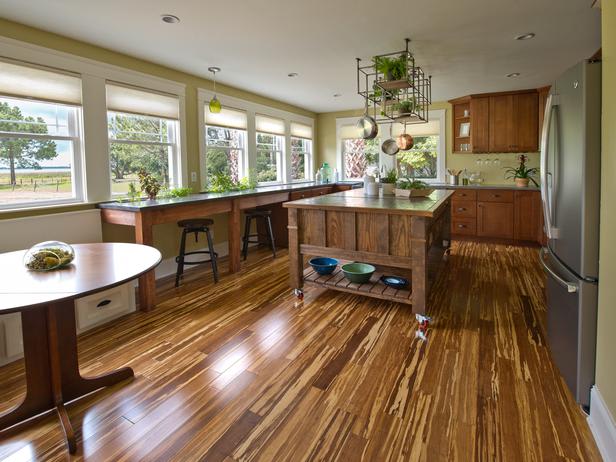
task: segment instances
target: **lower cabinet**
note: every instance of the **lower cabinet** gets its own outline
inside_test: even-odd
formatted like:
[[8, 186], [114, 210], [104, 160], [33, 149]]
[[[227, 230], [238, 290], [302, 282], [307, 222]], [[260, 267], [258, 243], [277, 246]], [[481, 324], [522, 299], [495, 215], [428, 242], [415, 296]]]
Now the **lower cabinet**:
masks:
[[453, 237], [469, 239], [474, 237], [498, 239], [516, 242], [536, 242], [540, 244], [544, 242], [542, 209], [539, 191], [492, 190], [488, 189], [473, 190], [457, 189], [452, 197], [452, 211], [451, 230]]
[[513, 226], [514, 210], [513, 203], [489, 202], [478, 202], [477, 207], [477, 235], [481, 237], [489, 237], [507, 239], [513, 239], [514, 233]]

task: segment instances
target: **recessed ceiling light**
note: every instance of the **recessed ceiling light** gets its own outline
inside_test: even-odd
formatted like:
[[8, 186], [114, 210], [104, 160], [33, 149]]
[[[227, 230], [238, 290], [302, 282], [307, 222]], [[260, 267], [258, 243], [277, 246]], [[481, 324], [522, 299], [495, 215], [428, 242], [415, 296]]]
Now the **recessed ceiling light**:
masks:
[[342, 96], [342, 94], [340, 93], [336, 93], [332, 95], [334, 96], [332, 97], [337, 98]]
[[298, 76], [299, 74], [296, 72], [290, 72], [292, 73], [288, 73], [288, 77], [293, 78]]
[[520, 73], [519, 72], [516, 72], [508, 74], [505, 76], [511, 78], [519, 77], [520, 75]]
[[531, 39], [535, 37], [535, 33], [534, 33], [530, 32], [532, 33], [527, 33], [519, 35], [515, 37], [515, 40], [527, 40]]
[[161, 15], [161, 20], [164, 22], [168, 24], [175, 24], [180, 22], [180, 20], [177, 16], [169, 14], [165, 14]]

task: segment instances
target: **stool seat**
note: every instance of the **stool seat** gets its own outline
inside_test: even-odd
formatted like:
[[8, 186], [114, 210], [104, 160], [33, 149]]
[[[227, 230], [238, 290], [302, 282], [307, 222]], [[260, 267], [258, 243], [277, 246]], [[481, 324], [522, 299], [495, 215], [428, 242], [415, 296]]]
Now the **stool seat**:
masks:
[[207, 218], [192, 218], [190, 219], [179, 220], [177, 223], [178, 227], [183, 228], [200, 228], [214, 225], [214, 220]]
[[245, 215], [252, 217], [262, 217], [271, 216], [271, 210], [261, 209], [252, 209], [254, 210], [249, 210], [245, 211]]

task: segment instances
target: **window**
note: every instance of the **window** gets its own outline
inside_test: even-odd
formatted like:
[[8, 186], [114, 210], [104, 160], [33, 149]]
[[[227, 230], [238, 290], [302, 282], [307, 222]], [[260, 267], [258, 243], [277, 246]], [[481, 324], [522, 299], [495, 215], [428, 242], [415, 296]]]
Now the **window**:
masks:
[[131, 183], [135, 184], [138, 191], [138, 172], [144, 171], [152, 175], [165, 187], [172, 188], [180, 185], [179, 165], [178, 120], [179, 105], [176, 97], [149, 92], [117, 85], [107, 84], [107, 92], [109, 147], [112, 195], [122, 195], [128, 192]]
[[369, 169], [378, 168], [380, 148], [380, 139], [365, 140], [361, 138], [346, 138], [342, 140], [342, 149], [344, 176], [345, 179], [355, 179], [362, 178]]
[[312, 164], [312, 127], [302, 124], [291, 122], [291, 181], [304, 181], [312, 179]]
[[0, 92], [11, 96], [0, 96], [0, 208], [9, 208], [70, 202], [82, 199], [81, 147], [81, 80], [76, 76], [0, 61]]
[[407, 151], [402, 151], [397, 154], [397, 166], [402, 176], [412, 176], [416, 178], [424, 180], [429, 179], [435, 180], [438, 176], [438, 167], [437, 163], [439, 135], [426, 135], [424, 136], [415, 136], [413, 147]]
[[205, 134], [205, 144], [206, 148], [205, 159], [206, 181], [214, 174], [221, 173], [229, 175], [233, 182], [238, 182], [242, 177], [247, 176], [246, 167], [246, 134], [247, 116], [245, 111], [228, 108], [223, 108], [220, 113], [212, 113], [205, 107], [205, 119], [206, 123]]
[[257, 181], [260, 183], [282, 182], [282, 176], [283, 166], [282, 166], [285, 126], [283, 120], [261, 115], [256, 115], [255, 119], [257, 144], [256, 169]]

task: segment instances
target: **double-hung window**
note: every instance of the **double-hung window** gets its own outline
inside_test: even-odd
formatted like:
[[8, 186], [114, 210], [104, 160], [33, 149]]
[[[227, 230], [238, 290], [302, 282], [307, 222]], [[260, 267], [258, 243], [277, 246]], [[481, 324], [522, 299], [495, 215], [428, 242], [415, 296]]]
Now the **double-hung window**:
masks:
[[293, 122], [291, 124], [291, 181], [305, 181], [311, 179], [312, 165], [312, 145], [313, 131], [311, 126]]
[[278, 183], [282, 182], [283, 176], [283, 168], [285, 133], [285, 125], [284, 120], [258, 114], [255, 116], [257, 152], [256, 161], [256, 169], [257, 181], [260, 183]]
[[341, 156], [341, 163], [344, 179], [359, 179], [363, 177], [368, 170], [378, 168], [380, 148], [380, 140], [377, 138], [370, 140], [365, 140], [360, 137], [354, 121], [347, 124], [339, 125], [337, 130], [339, 147]]
[[[400, 175], [416, 178], [428, 182], [444, 181], [445, 155], [445, 137], [442, 131], [444, 116], [444, 111], [430, 111], [430, 122], [417, 124], [411, 124], [406, 127], [406, 133], [413, 137], [413, 147], [406, 151], [399, 151], [395, 160]], [[403, 132], [403, 126], [394, 127], [394, 137]]]
[[81, 146], [81, 80], [79, 76], [18, 62], [0, 61], [0, 208], [11, 208], [79, 201], [83, 199], [83, 182]]
[[107, 110], [112, 194], [119, 195], [128, 193], [130, 183], [137, 183], [139, 171], [143, 171], [155, 177], [163, 187], [173, 188], [181, 185], [179, 137], [179, 98], [173, 95], [163, 94], [113, 83], [107, 83]]
[[221, 173], [229, 176], [233, 182], [238, 182], [242, 177], [247, 176], [246, 161], [246, 139], [247, 115], [245, 111], [225, 107], [218, 113], [212, 113], [205, 107], [205, 161], [206, 181], [210, 180], [212, 176]]

